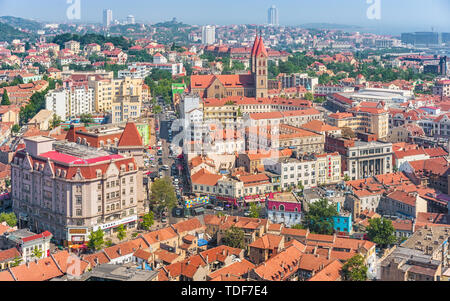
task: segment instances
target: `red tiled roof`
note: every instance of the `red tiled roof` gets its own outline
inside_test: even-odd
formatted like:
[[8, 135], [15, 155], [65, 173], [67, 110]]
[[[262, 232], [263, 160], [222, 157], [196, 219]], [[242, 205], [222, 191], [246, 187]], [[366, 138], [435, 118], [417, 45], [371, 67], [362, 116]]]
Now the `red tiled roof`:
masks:
[[143, 145], [142, 138], [137, 129], [136, 125], [133, 123], [127, 123], [125, 128], [120, 138], [118, 145], [120, 147], [137, 146], [141, 146]]

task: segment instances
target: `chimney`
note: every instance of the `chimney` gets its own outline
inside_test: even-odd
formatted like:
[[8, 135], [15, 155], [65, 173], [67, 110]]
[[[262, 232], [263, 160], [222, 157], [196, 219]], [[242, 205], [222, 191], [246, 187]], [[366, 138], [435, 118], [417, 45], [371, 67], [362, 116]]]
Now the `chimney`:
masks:
[[99, 263], [99, 261], [97, 257], [96, 258], [95, 256], [94, 261], [97, 266]]
[[121, 249], [119, 248], [118, 247], [118, 251], [117, 251], [119, 255], [122, 255]]

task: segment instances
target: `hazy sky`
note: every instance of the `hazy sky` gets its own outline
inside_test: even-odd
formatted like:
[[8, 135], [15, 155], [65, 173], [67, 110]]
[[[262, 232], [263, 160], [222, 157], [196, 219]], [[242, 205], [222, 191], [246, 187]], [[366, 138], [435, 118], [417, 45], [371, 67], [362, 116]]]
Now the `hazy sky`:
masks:
[[[261, 24], [267, 23], [267, 9], [272, 5], [276, 5], [279, 11], [280, 25], [297, 25], [314, 22], [320, 22], [355, 25], [390, 31], [421, 30], [430, 31], [432, 27], [437, 31], [445, 31], [450, 32], [450, 0], [225, 0], [95, 0], [0, 0], [0, 15], [9, 15], [46, 21], [70, 22], [66, 15], [66, 11], [72, 1], [80, 1], [81, 7], [81, 22], [101, 22], [103, 8], [109, 8], [113, 10], [114, 19], [125, 19], [127, 15], [131, 14], [135, 16], [137, 22], [144, 22], [153, 23], [169, 20], [175, 17], [181, 21], [191, 24]], [[366, 2], [380, 1], [381, 11], [381, 20], [367, 19], [367, 10], [371, 4]]]

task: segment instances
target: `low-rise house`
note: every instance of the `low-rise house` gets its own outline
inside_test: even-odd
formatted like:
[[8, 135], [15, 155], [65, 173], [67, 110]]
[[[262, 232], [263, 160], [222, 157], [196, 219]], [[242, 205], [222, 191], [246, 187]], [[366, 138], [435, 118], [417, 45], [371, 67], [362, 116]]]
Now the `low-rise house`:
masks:
[[259, 264], [266, 261], [270, 258], [276, 255], [281, 252], [284, 248], [284, 237], [282, 236], [270, 234], [266, 234], [259, 238], [252, 243], [248, 245], [248, 256], [251, 262], [256, 263], [254, 264]]
[[164, 267], [159, 271], [158, 278], [159, 281], [206, 281], [206, 277], [209, 273], [209, 266], [200, 255], [195, 255], [181, 262], [178, 262]]
[[245, 259], [240, 260], [242, 261], [237, 261], [229, 265], [215, 271], [211, 273], [207, 276], [207, 280], [216, 281], [230, 281], [230, 278], [234, 277], [233, 281], [242, 280], [247, 279], [248, 274], [251, 270], [255, 268], [254, 264]]
[[266, 202], [266, 208], [268, 215], [269, 220], [273, 223], [278, 223], [283, 224], [287, 227], [291, 227], [296, 225], [301, 224], [302, 216], [302, 208], [301, 201], [292, 193], [282, 193], [280, 194], [273, 194], [273, 198], [268, 198]]
[[342, 269], [343, 265], [340, 261], [336, 260], [334, 260], [326, 266], [324, 268], [309, 279], [306, 281], [341, 281], [342, 279]]
[[250, 279], [258, 281], [296, 281], [299, 279], [298, 275], [298, 271], [300, 263], [300, 259], [303, 254], [301, 247], [304, 246], [294, 240], [294, 243], [283, 251], [269, 259], [250, 271], [249, 276]]
[[217, 247], [204, 251], [199, 254], [209, 266], [209, 270], [212, 272], [227, 266], [237, 261], [240, 261], [244, 259], [244, 250], [230, 247], [225, 245], [222, 245]]
[[[18, 249], [21, 254], [21, 258], [23, 262], [28, 262], [36, 259], [49, 257], [50, 253], [50, 242], [53, 236], [51, 232], [45, 231], [40, 234], [36, 234], [29, 231], [25, 229], [21, 229], [11, 232], [7, 232], [3, 234], [0, 238], [0, 249], [9, 249], [14, 247]], [[40, 257], [36, 256], [40, 253]], [[34, 251], [37, 249], [39, 252]]]

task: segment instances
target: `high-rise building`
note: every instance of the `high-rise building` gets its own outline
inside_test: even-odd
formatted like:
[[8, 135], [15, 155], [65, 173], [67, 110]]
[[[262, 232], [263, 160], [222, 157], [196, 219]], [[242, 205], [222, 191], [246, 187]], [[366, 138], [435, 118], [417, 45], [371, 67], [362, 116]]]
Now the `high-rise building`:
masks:
[[202, 26], [202, 43], [206, 45], [210, 45], [215, 43], [216, 40], [215, 35], [215, 26], [206, 25], [208, 26]]
[[105, 9], [103, 12], [103, 23], [104, 27], [110, 27], [112, 23], [113, 19], [113, 14], [111, 9]]
[[132, 15], [128, 15], [127, 18], [127, 24], [135, 24], [135, 17]]
[[275, 5], [273, 5], [269, 8], [268, 13], [268, 24], [273, 26], [277, 26], [279, 25], [278, 14], [278, 10]]

